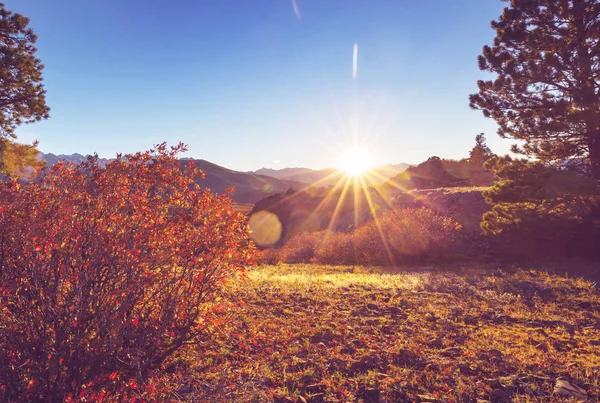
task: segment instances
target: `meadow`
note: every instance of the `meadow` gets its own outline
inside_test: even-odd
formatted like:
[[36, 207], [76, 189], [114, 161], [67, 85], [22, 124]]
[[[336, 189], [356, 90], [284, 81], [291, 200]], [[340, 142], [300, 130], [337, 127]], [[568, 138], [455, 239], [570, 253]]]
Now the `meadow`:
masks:
[[349, 266], [279, 265], [257, 267], [249, 270], [245, 279], [240, 277], [228, 287], [224, 304], [198, 345], [188, 346], [164, 370], [170, 384], [181, 386], [174, 395], [178, 401], [293, 402], [537, 402], [562, 401], [554, 389], [558, 381], [566, 381], [585, 390], [589, 401], [600, 400], [600, 293], [591, 279], [516, 267], [509, 268], [456, 266], [447, 268], [429, 267], [406, 270]]

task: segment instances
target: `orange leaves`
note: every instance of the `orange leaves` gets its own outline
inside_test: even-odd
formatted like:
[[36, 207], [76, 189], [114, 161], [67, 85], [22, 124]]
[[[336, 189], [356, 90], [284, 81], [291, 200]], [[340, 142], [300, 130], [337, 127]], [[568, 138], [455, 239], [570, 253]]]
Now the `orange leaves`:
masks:
[[[6, 390], [24, 390], [30, 378], [45, 392], [59, 391], [60, 395], [46, 397], [57, 402], [70, 395], [73, 400], [86, 388], [84, 397], [99, 396], [104, 383], [120, 379], [126, 384], [141, 372], [147, 372], [211, 324], [200, 308], [219, 294], [229, 276], [240, 271], [253, 260], [254, 251], [247, 239], [244, 217], [232, 212], [230, 198], [206, 192], [196, 192], [194, 179], [202, 173], [191, 165], [184, 169], [175, 155], [186, 148], [182, 145], [171, 147], [162, 144], [147, 152], [122, 156], [102, 167], [92, 158], [78, 165], [58, 164], [43, 173], [39, 182], [18, 185], [11, 181], [0, 183], [0, 250], [5, 251], [0, 266], [0, 299], [3, 305], [3, 321], [15, 325], [0, 328], [0, 372], [6, 361], [12, 384]], [[36, 367], [23, 366], [23, 362], [40, 360], [33, 351], [52, 351], [53, 357]], [[20, 341], [25, 334], [35, 348], [25, 349]], [[7, 396], [0, 390], [0, 400], [21, 400], [19, 395]], [[46, 324], [53, 329], [51, 338], [45, 331]], [[43, 383], [58, 379], [58, 387]], [[79, 368], [66, 374], [63, 368]]]

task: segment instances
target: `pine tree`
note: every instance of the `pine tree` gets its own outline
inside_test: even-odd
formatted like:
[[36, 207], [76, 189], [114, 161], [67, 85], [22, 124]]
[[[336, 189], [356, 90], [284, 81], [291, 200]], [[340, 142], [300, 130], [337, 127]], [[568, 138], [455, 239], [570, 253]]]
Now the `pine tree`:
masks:
[[20, 175], [27, 174], [27, 168], [34, 169], [44, 167], [45, 163], [37, 158], [39, 152], [37, 148], [37, 142], [30, 144], [23, 144], [10, 140], [4, 138], [0, 138], [0, 174], [9, 176], [14, 175]]
[[494, 80], [478, 81], [479, 92], [470, 96], [470, 107], [482, 110], [484, 116], [493, 118], [498, 124], [500, 137], [518, 140], [511, 150], [530, 159], [492, 158], [485, 164], [501, 180], [484, 193], [487, 202], [493, 205], [492, 210], [483, 216], [482, 229], [491, 234], [504, 233], [517, 249], [521, 240], [534, 240], [546, 253], [566, 248], [570, 252], [587, 244], [587, 251], [596, 251], [594, 244], [600, 232], [600, 0], [511, 0], [499, 20], [491, 23], [497, 33], [492, 46], [485, 46], [479, 60], [480, 69], [498, 75]]
[[35, 122], [49, 117], [49, 109], [46, 104], [44, 87], [42, 81], [42, 71], [44, 67], [35, 55], [36, 49], [34, 45], [37, 39], [32, 29], [28, 27], [29, 19], [23, 15], [9, 11], [4, 4], [0, 2], [0, 173], [12, 174], [26, 166], [39, 166], [36, 156], [38, 152], [35, 144], [31, 145], [19, 144], [9, 139], [16, 138], [14, 131], [19, 125]]
[[484, 163], [494, 155], [490, 148], [487, 145], [484, 133], [481, 133], [476, 136], [475, 140], [476, 144], [475, 145], [470, 152], [469, 157], [469, 162], [473, 167], [482, 169]]
[[519, 140], [519, 145], [513, 145], [513, 151], [548, 164], [561, 165], [566, 161], [576, 159], [584, 162], [588, 174], [600, 181], [600, 2], [595, 0], [511, 0], [498, 21], [493, 21], [491, 25], [497, 31], [493, 46], [485, 46], [478, 60], [480, 69], [498, 75], [494, 80], [478, 81], [479, 92], [470, 96], [470, 107], [481, 110], [485, 116], [493, 118], [499, 125], [499, 133], [502, 137]]

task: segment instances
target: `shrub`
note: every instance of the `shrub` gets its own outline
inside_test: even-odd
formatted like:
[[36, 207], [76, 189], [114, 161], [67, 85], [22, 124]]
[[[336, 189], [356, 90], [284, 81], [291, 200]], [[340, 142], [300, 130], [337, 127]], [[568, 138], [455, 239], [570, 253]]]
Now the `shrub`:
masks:
[[258, 250], [256, 256], [256, 262], [259, 264], [276, 265], [282, 261], [280, 254], [280, 249], [276, 248], [267, 248], [262, 250]]
[[321, 232], [320, 242], [316, 245], [315, 252], [315, 261], [322, 264], [341, 264], [348, 265], [358, 263], [356, 257], [357, 253], [357, 249], [354, 243], [354, 237], [352, 233], [349, 233], [326, 231]]
[[203, 174], [191, 165], [182, 169], [175, 154], [186, 149], [184, 145], [168, 148], [163, 144], [147, 152], [118, 157], [103, 169], [93, 157], [77, 166], [60, 163], [43, 172], [38, 181], [25, 184], [12, 180], [0, 184], [0, 401], [64, 401], [67, 397], [106, 393], [105, 385], [118, 378], [122, 384], [129, 384], [158, 366], [183, 345], [193, 341], [208, 325], [204, 322], [229, 276], [242, 270], [253, 258], [252, 246], [248, 243], [245, 217], [233, 211], [228, 195], [217, 196], [201, 190], [194, 180]]
[[288, 239], [280, 252], [280, 258], [283, 262], [290, 263], [309, 263], [314, 261], [315, 252], [324, 235], [324, 232], [315, 232], [311, 233], [303, 232]]
[[425, 207], [417, 208], [395, 208], [384, 213], [379, 218], [356, 230], [353, 235], [355, 248], [358, 252], [358, 263], [367, 264], [410, 263], [440, 261], [451, 259], [456, 252], [456, 242], [462, 228], [457, 222]]
[[413, 263], [451, 260], [458, 254], [457, 246], [460, 239], [462, 227], [454, 220], [425, 207], [412, 208], [404, 207], [386, 211], [375, 219], [349, 233], [324, 231], [297, 235], [289, 239], [280, 250], [280, 259], [287, 263], [313, 262], [325, 264], [349, 264], [382, 265], [401, 263]]
[[519, 160], [508, 157], [492, 158], [487, 164], [503, 180], [483, 192], [486, 202], [493, 205], [493, 209], [483, 215], [481, 226], [488, 235], [492, 235], [499, 253], [504, 256], [509, 255], [514, 258], [566, 257], [589, 258], [598, 257], [597, 239], [600, 235], [600, 188], [597, 180], [589, 176], [583, 164], [579, 161], [571, 161], [563, 167], [554, 167], [538, 161]]

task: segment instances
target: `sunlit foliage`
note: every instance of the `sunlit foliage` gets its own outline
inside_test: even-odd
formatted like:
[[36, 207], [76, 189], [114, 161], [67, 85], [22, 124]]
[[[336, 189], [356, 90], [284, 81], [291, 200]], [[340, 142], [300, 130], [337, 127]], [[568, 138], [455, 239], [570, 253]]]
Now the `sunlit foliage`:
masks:
[[498, 20], [491, 23], [497, 33], [492, 46], [485, 46], [479, 60], [479, 69], [496, 75], [493, 80], [482, 80], [478, 82], [479, 92], [470, 96], [470, 107], [481, 110], [485, 116], [493, 118], [499, 125], [499, 134], [503, 137], [520, 141], [513, 146], [514, 151], [546, 163], [561, 164], [565, 161], [576, 158], [581, 160], [586, 166], [590, 175], [600, 181], [600, 99], [597, 80], [600, 69], [598, 47], [600, 36], [600, 4], [596, 1], [573, 0], [567, 1], [545, 0], [521, 0], [510, 2]]
[[29, 173], [33, 173], [35, 169], [41, 168], [45, 163], [37, 158], [39, 152], [37, 148], [37, 143], [29, 144], [22, 144], [11, 140], [0, 138], [0, 174], [11, 176], [18, 175], [27, 177]]
[[461, 235], [461, 227], [456, 221], [438, 214], [424, 206], [419, 208], [397, 208], [384, 212], [381, 216], [350, 232], [323, 231], [298, 234], [292, 237], [278, 251], [267, 250], [261, 253], [267, 262], [307, 263], [392, 265], [399, 263], [409, 263], [432, 261], [443, 259], [450, 260], [458, 253], [456, 247]]
[[45, 98], [45, 92], [42, 82], [42, 71], [44, 67], [35, 55], [36, 51], [35, 44], [37, 37], [29, 26], [29, 19], [21, 14], [13, 13], [0, 2], [0, 36], [1, 40], [0, 53], [0, 111], [0, 137], [14, 137], [14, 131], [19, 125], [49, 118], [49, 109], [46, 105]]
[[182, 145], [170, 148], [163, 144], [148, 152], [119, 156], [102, 168], [93, 156], [79, 165], [60, 163], [52, 167], [36, 182], [23, 184], [12, 179], [0, 184], [0, 401], [60, 401], [101, 394], [105, 397], [118, 392], [114, 385], [134, 385], [186, 343], [193, 342], [210, 323], [209, 317], [228, 277], [243, 270], [253, 260], [253, 250], [247, 239], [245, 216], [232, 210], [232, 202], [228, 195], [216, 196], [209, 191], [201, 191], [193, 179], [203, 174], [191, 165], [182, 170], [176, 155], [186, 148]]

